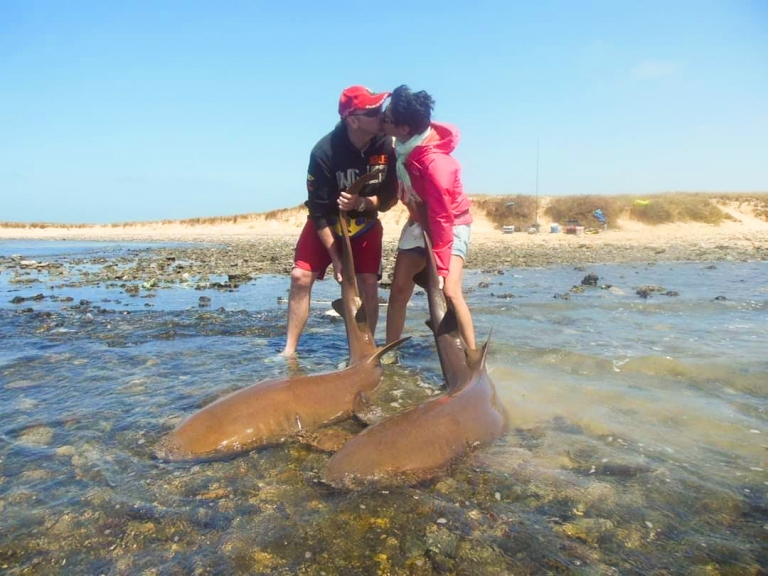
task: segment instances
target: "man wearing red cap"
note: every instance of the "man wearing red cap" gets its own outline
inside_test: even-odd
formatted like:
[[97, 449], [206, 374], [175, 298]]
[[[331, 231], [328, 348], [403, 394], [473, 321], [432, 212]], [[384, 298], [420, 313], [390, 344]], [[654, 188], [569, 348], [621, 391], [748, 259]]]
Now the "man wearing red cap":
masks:
[[[381, 266], [383, 229], [377, 215], [379, 211], [386, 211], [396, 203], [397, 183], [395, 169], [395, 158], [392, 138], [384, 136], [381, 120], [382, 105], [391, 93], [375, 93], [362, 86], [352, 86], [342, 91], [338, 109], [341, 120], [334, 129], [317, 143], [311, 152], [307, 177], [308, 199], [306, 203], [309, 215], [296, 246], [288, 306], [287, 337], [283, 355], [293, 355], [309, 315], [311, 289], [316, 279], [323, 279], [329, 264], [333, 266], [334, 279], [341, 281], [341, 266], [339, 210], [347, 211], [355, 269], [369, 324], [373, 333], [378, 319], [378, 282]], [[356, 179], [369, 172], [378, 172], [379, 176], [365, 185], [360, 195], [350, 195], [345, 191]]]

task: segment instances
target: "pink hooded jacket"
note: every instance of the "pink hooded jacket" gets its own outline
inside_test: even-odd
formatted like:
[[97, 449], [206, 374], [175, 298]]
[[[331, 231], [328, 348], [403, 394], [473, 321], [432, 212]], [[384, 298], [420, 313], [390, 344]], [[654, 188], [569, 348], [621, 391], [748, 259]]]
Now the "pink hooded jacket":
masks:
[[[430, 235], [439, 275], [445, 277], [448, 273], [453, 241], [453, 225], [471, 224], [470, 201], [464, 193], [460, 175], [461, 169], [457, 160], [450, 155], [457, 146], [459, 138], [458, 130], [452, 125], [433, 122], [431, 126], [433, 132], [423, 143], [412, 150], [405, 162], [405, 167], [409, 174], [414, 191], [425, 204], [429, 220], [425, 227]], [[419, 215], [414, 207], [408, 206], [412, 221], [420, 222]]]

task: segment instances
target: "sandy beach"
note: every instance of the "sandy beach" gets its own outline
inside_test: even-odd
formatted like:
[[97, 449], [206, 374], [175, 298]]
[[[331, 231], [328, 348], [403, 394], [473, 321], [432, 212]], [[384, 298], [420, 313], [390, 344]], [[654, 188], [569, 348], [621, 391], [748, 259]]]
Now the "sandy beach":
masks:
[[[542, 266], [563, 264], [584, 265], [611, 262], [630, 262], [768, 260], [768, 222], [756, 216], [748, 207], [724, 203], [718, 205], [732, 217], [718, 225], [684, 222], [651, 226], [627, 219], [611, 223], [608, 230], [592, 234], [570, 234], [549, 232], [551, 225], [543, 211], [547, 201], [544, 197], [539, 217], [540, 233], [532, 234], [522, 231], [506, 234], [486, 218], [481, 209], [473, 212], [472, 243], [466, 266], [473, 269]], [[293, 248], [306, 217], [304, 207], [233, 217], [192, 220], [73, 226], [51, 225], [0, 225], [0, 240], [62, 240], [168, 242], [192, 243], [187, 256], [207, 263], [204, 268], [210, 273], [229, 273], [233, 274], [286, 273], [290, 270]], [[400, 205], [381, 215], [385, 233], [384, 273], [392, 270], [397, 239], [407, 216], [405, 209]], [[210, 244], [214, 244], [222, 248], [211, 254]]]

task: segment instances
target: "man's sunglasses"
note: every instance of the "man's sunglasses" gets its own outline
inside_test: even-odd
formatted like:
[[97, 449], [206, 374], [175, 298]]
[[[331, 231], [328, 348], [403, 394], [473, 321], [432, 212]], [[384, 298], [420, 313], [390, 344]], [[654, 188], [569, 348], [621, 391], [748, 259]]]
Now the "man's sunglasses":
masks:
[[350, 114], [349, 116], [363, 116], [371, 118], [375, 118], [380, 116], [382, 112], [380, 108], [373, 108], [375, 109], [370, 109], [363, 112], [354, 114]]

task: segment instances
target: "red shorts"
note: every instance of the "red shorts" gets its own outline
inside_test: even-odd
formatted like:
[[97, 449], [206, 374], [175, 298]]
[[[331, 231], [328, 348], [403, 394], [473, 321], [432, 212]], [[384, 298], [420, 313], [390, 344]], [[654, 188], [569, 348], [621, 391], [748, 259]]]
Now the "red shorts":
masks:
[[[317, 279], [322, 280], [328, 267], [331, 263], [331, 257], [319, 238], [313, 221], [308, 219], [301, 233], [295, 249], [294, 266], [318, 274]], [[360, 235], [350, 239], [356, 274], [375, 274], [380, 277], [381, 269], [383, 227], [381, 223], [378, 219], [374, 226]]]

